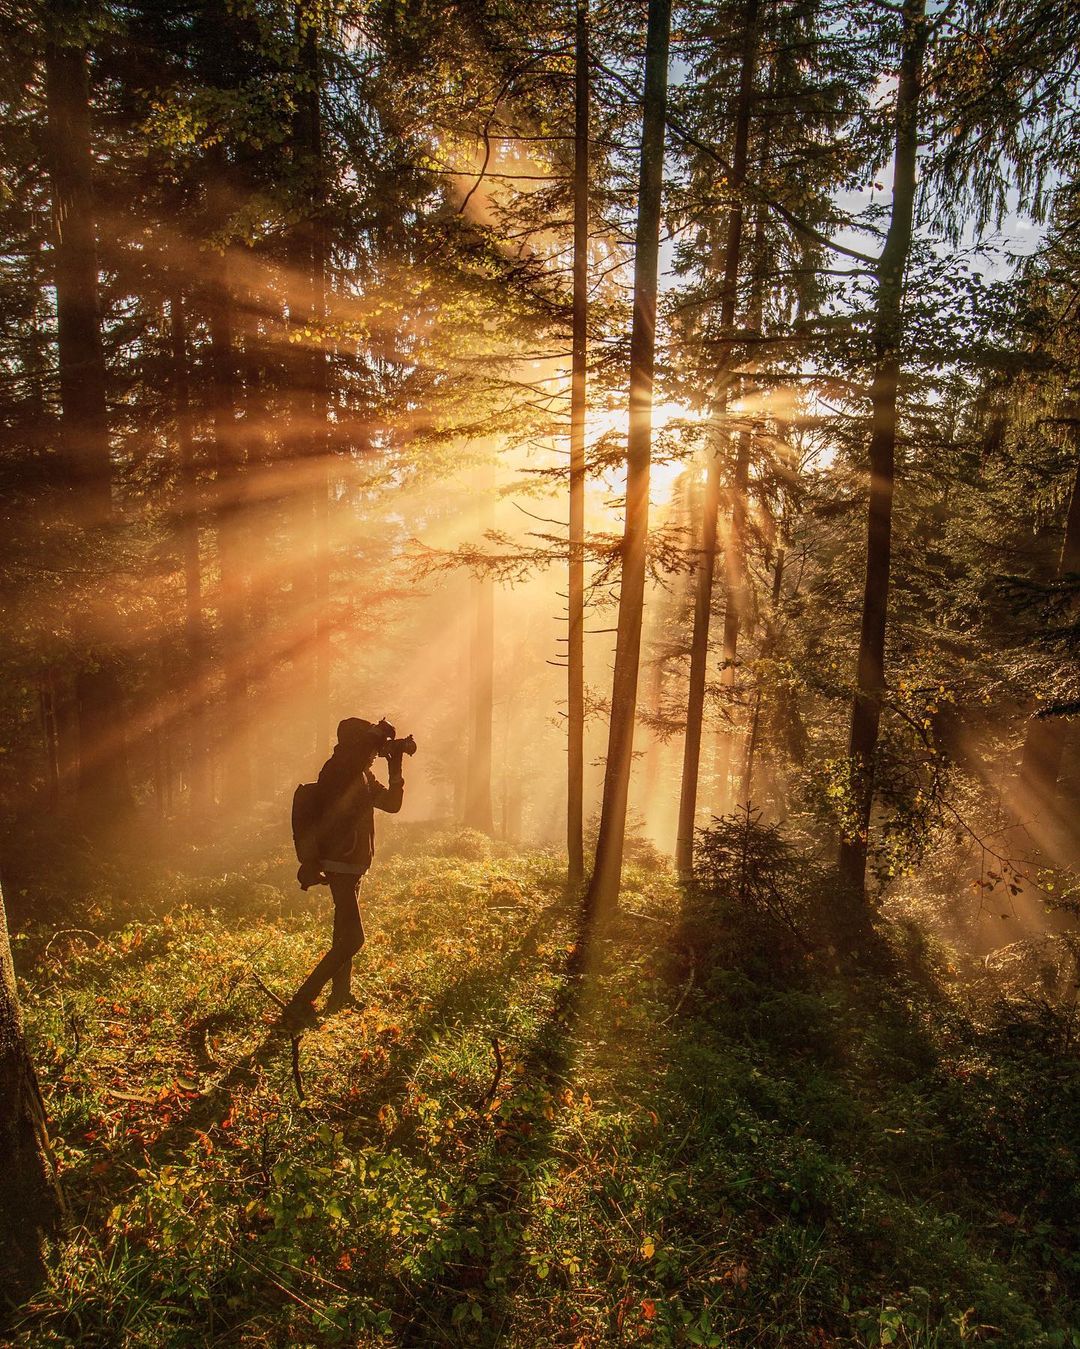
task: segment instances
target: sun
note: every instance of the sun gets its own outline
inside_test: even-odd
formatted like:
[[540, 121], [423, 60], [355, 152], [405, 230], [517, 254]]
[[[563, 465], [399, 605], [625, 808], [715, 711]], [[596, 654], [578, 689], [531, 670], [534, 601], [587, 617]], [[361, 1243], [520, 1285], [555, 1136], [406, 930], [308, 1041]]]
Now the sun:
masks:
[[[671, 455], [659, 453], [655, 433], [669, 430], [677, 442], [680, 428], [690, 429], [703, 421], [703, 415], [680, 402], [666, 401], [654, 404], [652, 412], [652, 424], [654, 435], [653, 457], [650, 467], [650, 501], [655, 506], [663, 504], [668, 500], [678, 478], [685, 472], [693, 453]], [[586, 419], [586, 438], [589, 445], [595, 444], [601, 437], [613, 433], [625, 436], [627, 425], [627, 413], [625, 408], [590, 409]], [[620, 500], [625, 491], [626, 471], [624, 464], [609, 470], [600, 476], [598, 484], [603, 495]]]

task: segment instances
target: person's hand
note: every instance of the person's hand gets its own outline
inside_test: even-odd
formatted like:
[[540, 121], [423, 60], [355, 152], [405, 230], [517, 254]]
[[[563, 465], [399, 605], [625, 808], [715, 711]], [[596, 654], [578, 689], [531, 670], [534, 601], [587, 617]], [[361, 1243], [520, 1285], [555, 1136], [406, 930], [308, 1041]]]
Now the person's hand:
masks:
[[305, 891], [314, 886], [328, 883], [326, 878], [318, 864], [313, 862], [305, 862], [300, 865], [297, 874], [297, 879], [301, 889]]

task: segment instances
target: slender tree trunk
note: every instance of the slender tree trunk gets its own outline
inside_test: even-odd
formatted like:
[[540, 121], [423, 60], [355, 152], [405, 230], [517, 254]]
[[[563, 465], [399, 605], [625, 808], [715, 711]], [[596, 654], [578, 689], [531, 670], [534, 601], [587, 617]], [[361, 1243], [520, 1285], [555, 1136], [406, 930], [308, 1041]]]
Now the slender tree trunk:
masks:
[[224, 691], [223, 793], [231, 808], [250, 805], [252, 793], [250, 744], [248, 655], [246, 643], [246, 598], [243, 577], [243, 549], [242, 448], [236, 417], [237, 376], [233, 329], [234, 319], [227, 255], [213, 256], [208, 302], [209, 314], [212, 406], [217, 484], [216, 514], [219, 570], [221, 643]]
[[877, 270], [877, 295], [874, 334], [876, 365], [871, 391], [872, 421], [870, 455], [867, 560], [859, 647], [849, 740], [854, 823], [841, 839], [837, 861], [844, 898], [856, 915], [864, 903], [868, 837], [874, 789], [874, 769], [885, 684], [885, 648], [891, 560], [891, 534], [904, 278], [912, 240], [916, 184], [921, 76], [928, 34], [924, 0], [904, 0], [902, 48], [896, 109], [893, 193], [890, 224]]
[[[706, 676], [716, 551], [717, 519], [721, 495], [720, 439], [710, 447], [703, 509], [702, 551], [696, 577], [694, 620], [675, 865], [681, 880], [688, 881], [692, 873]], [[758, 42], [758, 0], [746, 0], [739, 92], [735, 118], [731, 188], [734, 193], [725, 243], [721, 327], [725, 333], [731, 329], [735, 316], [744, 214], [741, 192], [746, 176], [751, 115]], [[732, 565], [729, 559], [728, 599], [725, 614], [725, 653], [727, 649], [729, 617], [737, 613], [731, 586]], [[721, 372], [721, 397], [726, 404], [730, 372]], [[728, 677], [727, 661], [722, 667], [721, 683]], [[730, 559], [732, 552], [730, 545], [725, 554]], [[733, 510], [733, 541], [736, 532]], [[736, 469], [736, 502], [738, 492]]]
[[90, 527], [105, 525], [111, 517], [111, 474], [105, 368], [100, 326], [97, 249], [93, 201], [88, 62], [87, 48], [48, 43], [44, 57], [52, 208], [63, 454], [73, 513], [80, 524]]
[[735, 692], [738, 645], [747, 599], [746, 572], [746, 525], [750, 454], [752, 439], [750, 430], [743, 430], [737, 438], [730, 497], [731, 504], [727, 545], [725, 550], [726, 596], [722, 637], [720, 682], [721, 696], [731, 720], [719, 728], [716, 759], [717, 809], [722, 814], [732, 805], [731, 774], [735, 734]]
[[646, 567], [658, 273], [671, 10], [671, 0], [649, 0], [644, 99], [636, 239], [633, 324], [631, 338], [626, 500], [619, 608], [608, 745], [597, 852], [587, 900], [588, 910], [595, 917], [613, 909], [617, 903], [622, 864], [635, 722]]
[[[770, 622], [762, 654], [770, 656], [778, 638], [779, 603], [782, 591], [786, 554], [782, 531], [783, 527], [774, 521], [771, 527], [779, 537], [773, 565], [773, 573], [770, 594]], [[753, 781], [755, 758], [759, 740], [763, 695], [760, 678], [755, 693], [751, 722], [743, 764], [741, 784], [738, 799], [740, 803], [750, 804], [753, 796]]]
[[[266, 471], [273, 460], [268, 433], [269, 402], [268, 349], [260, 318], [266, 296], [247, 288], [239, 311], [242, 339], [238, 346], [239, 384], [242, 414], [238, 427], [245, 475], [256, 476]], [[250, 634], [249, 697], [252, 707], [259, 707], [267, 693], [274, 656], [265, 641], [270, 629], [272, 577], [252, 563], [254, 541], [270, 536], [274, 523], [274, 510], [261, 492], [245, 500], [242, 528], [241, 585], [247, 598], [246, 631]], [[277, 786], [275, 764], [275, 739], [255, 734], [250, 742], [252, 796], [257, 802], [271, 799]]]
[[[651, 812], [655, 794], [660, 782], [661, 768], [662, 741], [658, 731], [652, 731], [644, 757], [642, 777], [644, 790], [641, 796], [641, 808], [647, 817]], [[667, 657], [657, 649], [642, 662], [648, 670], [647, 710], [655, 725], [659, 727], [663, 713], [663, 698]]]
[[206, 664], [206, 646], [202, 602], [202, 583], [199, 542], [199, 497], [190, 406], [190, 386], [186, 311], [182, 291], [175, 287], [170, 297], [173, 393], [180, 475], [180, 502], [179, 529], [184, 588], [184, 629], [188, 663], [187, 680], [188, 690], [185, 718], [187, 725], [187, 775], [192, 809], [202, 814], [209, 806], [209, 785], [205, 698]]
[[455, 822], [464, 822], [466, 817], [472, 734], [472, 660], [475, 617], [470, 578], [463, 577], [455, 587], [451, 609], [458, 617], [455, 625], [456, 665], [455, 675], [457, 688], [470, 691], [468, 716], [463, 721], [464, 733], [458, 737], [461, 752], [453, 752], [451, 759], [452, 813]]
[[327, 306], [327, 280], [328, 244], [325, 214], [325, 175], [322, 118], [322, 73], [316, 23], [307, 25], [302, 50], [302, 63], [306, 81], [304, 112], [306, 127], [306, 146], [310, 163], [311, 315], [316, 333], [309, 352], [312, 426], [311, 455], [314, 469], [311, 492], [314, 535], [315, 610], [315, 734], [317, 755], [327, 753], [330, 740], [330, 690], [331, 656], [329, 612], [330, 592], [330, 561], [328, 533], [329, 376], [327, 354], [323, 346]]
[[165, 797], [166, 793], [163, 744], [164, 734], [163, 720], [159, 717], [151, 717], [149, 729], [149, 737], [151, 744], [151, 768], [154, 802], [159, 823], [164, 822], [166, 814]]
[[[111, 475], [105, 368], [99, 309], [97, 248], [93, 198], [88, 56], [85, 46], [64, 44], [61, 36], [46, 45], [45, 74], [48, 153], [51, 185], [62, 447], [70, 518], [85, 531], [104, 528], [112, 518]], [[75, 625], [83, 662], [74, 682], [81, 730], [77, 785], [80, 805], [95, 816], [108, 817], [129, 804], [123, 695], [109, 656], [101, 656], [83, 608], [76, 603]]]
[[474, 584], [474, 598], [475, 602], [470, 693], [470, 734], [464, 823], [469, 827], [488, 834], [493, 834], [492, 770], [493, 675], [494, 671], [494, 584], [488, 577], [477, 577]]
[[301, 598], [301, 664], [305, 671], [304, 698], [310, 701], [315, 755], [324, 757], [330, 743], [330, 574], [328, 478], [330, 382], [324, 340], [327, 299], [328, 242], [325, 218], [325, 175], [322, 121], [322, 77], [317, 20], [298, 7], [294, 13], [300, 75], [293, 135], [297, 165], [301, 179], [303, 219], [294, 231], [291, 249], [290, 321], [307, 332], [299, 346], [292, 376], [293, 437], [296, 460], [304, 469], [302, 490], [299, 495], [300, 536], [303, 552], [299, 564], [304, 575], [296, 590]]
[[584, 775], [584, 545], [585, 447], [589, 214], [589, 88], [587, 0], [576, 0], [575, 79], [574, 242], [569, 507], [568, 650], [568, 762], [567, 813], [568, 878], [571, 885], [579, 885], [584, 879], [583, 813]]
[[0, 890], [0, 1160], [0, 1284], [7, 1298], [23, 1300], [44, 1278], [44, 1242], [56, 1229], [63, 1213], [63, 1201], [54, 1173], [41, 1094], [26, 1044], [13, 967], [3, 895]]
[[696, 572], [694, 613], [685, 739], [676, 850], [676, 866], [680, 881], [688, 882], [692, 875], [706, 675], [717, 540], [717, 528], [721, 486], [720, 449], [710, 447], [704, 496], [700, 561]]
[[61, 779], [55, 686], [55, 676], [50, 668], [39, 680], [39, 702], [45, 760], [46, 794], [46, 805], [51, 814], [59, 807]]
[[[1022, 753], [1020, 780], [1029, 798], [1022, 805], [1054, 814], [1058, 780], [1066, 739], [1066, 726], [1058, 719], [1033, 717], [1028, 721]], [[1057, 568], [1057, 578], [1080, 572], [1080, 456], [1078, 456], [1066, 519], [1064, 536]]]

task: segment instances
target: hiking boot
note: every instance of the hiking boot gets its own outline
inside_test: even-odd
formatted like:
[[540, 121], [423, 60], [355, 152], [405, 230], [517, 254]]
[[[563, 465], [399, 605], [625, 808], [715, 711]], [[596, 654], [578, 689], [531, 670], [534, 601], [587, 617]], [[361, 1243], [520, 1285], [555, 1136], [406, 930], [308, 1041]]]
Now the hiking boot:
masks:
[[319, 1017], [313, 1004], [306, 1002], [291, 1002], [282, 1011], [279, 1023], [283, 1029], [294, 1035], [306, 1030], [318, 1029], [320, 1022]]
[[332, 993], [323, 1006], [323, 1016], [334, 1015], [344, 1010], [359, 1009], [362, 1005], [353, 993], [339, 995]]

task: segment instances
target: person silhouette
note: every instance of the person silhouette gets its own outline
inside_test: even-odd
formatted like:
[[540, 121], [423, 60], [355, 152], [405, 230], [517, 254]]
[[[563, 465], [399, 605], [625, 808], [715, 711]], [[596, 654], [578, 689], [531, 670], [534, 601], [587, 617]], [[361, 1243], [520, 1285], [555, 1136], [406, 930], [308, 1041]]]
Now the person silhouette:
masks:
[[[402, 757], [406, 742], [394, 740], [394, 728], [384, 721], [374, 723], [353, 716], [338, 723], [335, 750], [319, 772], [315, 796], [315, 833], [319, 861], [302, 863], [297, 877], [303, 888], [325, 881], [329, 886], [334, 905], [332, 944], [284, 1007], [281, 1022], [292, 1031], [319, 1025], [314, 1002], [328, 981], [332, 990], [323, 1011], [329, 1015], [355, 1003], [351, 990], [352, 960], [366, 942], [359, 902], [360, 885], [373, 860], [375, 839], [374, 810], [397, 814], [403, 803]], [[389, 764], [389, 785], [383, 785], [371, 770], [376, 756], [382, 751]]]

